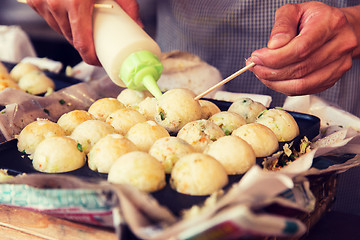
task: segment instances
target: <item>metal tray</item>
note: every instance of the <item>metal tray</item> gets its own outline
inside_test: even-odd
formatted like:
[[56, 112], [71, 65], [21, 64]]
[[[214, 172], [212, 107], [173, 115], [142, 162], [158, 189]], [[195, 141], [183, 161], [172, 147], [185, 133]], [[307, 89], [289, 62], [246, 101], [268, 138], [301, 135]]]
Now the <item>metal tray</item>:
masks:
[[[15, 175], [23, 173], [40, 173], [33, 168], [32, 163], [28, 156], [18, 151], [17, 146], [17, 140], [16, 139], [0, 144], [0, 169], [7, 169], [9, 173]], [[172, 189], [168, 183], [164, 188], [151, 194], [160, 204], [169, 208], [174, 214], [179, 215], [182, 210], [187, 209], [196, 204], [202, 203], [208, 196], [192, 196], [179, 193]], [[319, 133], [320, 121], [317, 117], [310, 115], [294, 112], [290, 112], [297, 122], [299, 126], [300, 132], [299, 136], [294, 141], [300, 141], [305, 135], [310, 139], [314, 138]], [[107, 180], [107, 174], [106, 174], [93, 171], [86, 165], [81, 168], [67, 173], [55, 173], [58, 174], [66, 174], [90, 179], [94, 181], [102, 179], [103, 180]], [[232, 103], [223, 101], [218, 101], [210, 100], [217, 104], [222, 111], [226, 111], [231, 104]], [[234, 175], [229, 177], [229, 184], [224, 188], [226, 189], [234, 183], [239, 181], [243, 175]], [[260, 166], [264, 158], [257, 158], [257, 162]], [[327, 161], [323, 159], [322, 166], [324, 167]], [[167, 174], [167, 183], [170, 177]], [[46, 175], [50, 173], [42, 173]]]

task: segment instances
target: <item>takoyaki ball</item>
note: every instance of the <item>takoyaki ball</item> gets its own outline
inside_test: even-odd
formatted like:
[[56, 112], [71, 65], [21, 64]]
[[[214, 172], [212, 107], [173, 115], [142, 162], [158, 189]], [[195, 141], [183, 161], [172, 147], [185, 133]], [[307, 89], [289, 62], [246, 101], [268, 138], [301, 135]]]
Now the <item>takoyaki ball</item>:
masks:
[[232, 132], [239, 127], [245, 124], [246, 124], [246, 120], [240, 115], [233, 112], [223, 111], [215, 114], [210, 117], [209, 120], [213, 122], [217, 125], [224, 131], [225, 135], [231, 135]]
[[134, 126], [130, 128], [126, 135], [126, 137], [136, 145], [140, 151], [148, 152], [153, 143], [157, 140], [164, 137], [168, 137], [170, 136], [166, 129], [160, 125], [153, 121], [145, 121], [147, 122], [143, 122], [135, 124]]
[[284, 110], [280, 109], [273, 108], [265, 111], [261, 114], [257, 118], [256, 122], [264, 125], [270, 128], [275, 134], [279, 142], [289, 141], [293, 139], [297, 136], [299, 135], [299, 128], [297, 123], [292, 115]]
[[44, 72], [40, 71], [32, 71], [28, 73], [27, 73], [20, 78], [18, 84], [21, 89], [31, 94], [36, 95], [46, 93], [47, 91], [54, 90], [55, 88], [55, 84], [53, 80], [47, 76]]
[[261, 103], [253, 100], [249, 98], [240, 98], [231, 104], [228, 110], [229, 112], [233, 112], [237, 113], [245, 118], [246, 122], [249, 123], [255, 122], [255, 121], [257, 117], [262, 111], [266, 110], [266, 107]]
[[158, 98], [157, 111], [155, 117], [155, 121], [165, 128], [171, 133], [176, 133], [186, 124], [192, 121], [201, 119], [201, 107], [198, 101], [194, 101], [195, 94], [191, 90], [185, 89], [171, 89]]
[[213, 115], [221, 111], [218, 106], [214, 103], [210, 101], [206, 100], [199, 100], [199, 103], [201, 107], [202, 112], [201, 119], [208, 119]]
[[123, 90], [122, 90], [118, 96], [117, 95], [117, 100], [121, 102], [126, 106], [132, 106], [137, 104], [144, 100], [145, 98], [149, 97], [153, 97], [151, 93], [148, 91], [140, 91], [127, 88]]
[[224, 168], [219, 161], [209, 155], [201, 153], [192, 153], [183, 156], [178, 160], [173, 169], [171, 174], [170, 183], [171, 187], [177, 191], [184, 194], [201, 196], [204, 195], [209, 195], [223, 188], [228, 182], [228, 176]]
[[4, 64], [0, 62], [0, 79], [11, 79], [11, 77], [8, 71], [8, 70]]
[[106, 135], [116, 133], [115, 129], [109, 124], [100, 120], [88, 120], [84, 122], [83, 122], [76, 127], [73, 131], [70, 136], [72, 138], [80, 144], [82, 149], [86, 155], [87, 154], [88, 154], [91, 149], [96, 143], [98, 141]]
[[113, 183], [122, 184], [128, 184], [133, 186], [142, 191], [149, 192], [154, 192], [163, 188], [166, 184], [165, 176], [165, 172], [163, 167], [160, 162], [149, 154], [144, 152], [138, 151], [127, 153], [118, 158], [115, 162], [111, 167], [108, 176], [108, 181]]
[[10, 75], [9, 75], [5, 73], [0, 73], [0, 80], [11, 80], [16, 83], [13, 79], [11, 79]]
[[5, 182], [10, 180], [14, 178], [15, 176], [8, 171], [8, 169], [0, 169], [0, 180], [1, 182]]
[[115, 98], [101, 98], [92, 103], [88, 110], [88, 112], [92, 114], [94, 116], [99, 120], [105, 121], [110, 114], [120, 109], [121, 109], [125, 108], [124, 104], [123, 104]]
[[276, 136], [273, 131], [269, 128], [261, 124], [257, 123], [250, 123], [240, 127], [233, 131], [232, 136], [236, 136], [241, 138], [251, 145], [255, 153], [255, 157], [263, 157], [268, 156], [275, 152], [279, 148], [279, 144]]
[[153, 97], [148, 97], [144, 99], [144, 100], [137, 104], [137, 108], [136, 109], [143, 115], [144, 115], [147, 120], [151, 120], [154, 121], [155, 119], [156, 109], [157, 103], [157, 99]]
[[151, 155], [161, 162], [164, 167], [166, 173], [170, 174], [175, 164], [179, 159], [181, 157], [187, 154], [195, 152], [195, 149], [188, 143], [182, 139], [177, 137], [171, 136], [169, 137], [164, 137], [156, 140], [149, 150], [149, 154]]
[[88, 162], [89, 168], [95, 171], [103, 173], [108, 173], [113, 163], [121, 156], [129, 152], [136, 151], [138, 150], [135, 144], [130, 141], [130, 140], [119, 134], [109, 134], [102, 138], [93, 146], [88, 154]]
[[0, 79], [0, 91], [1, 91], [7, 88], [11, 88], [20, 89], [19, 85], [14, 81], [9, 78], [10, 79]]
[[204, 152], [205, 153], [213, 157], [221, 163], [224, 167], [228, 175], [242, 174], [249, 170], [253, 166], [256, 164], [256, 158], [255, 153], [253, 149], [247, 142], [240, 138], [235, 136], [225, 136], [220, 138], [216, 141], [208, 145]]
[[0, 91], [1, 91], [7, 88], [11, 88], [20, 89], [20, 88], [17, 83], [10, 75], [7, 69], [4, 64], [0, 62]]
[[14, 66], [10, 72], [10, 75], [13, 80], [14, 78], [14, 81], [19, 82], [20, 78], [26, 74], [31, 72], [34, 71], [40, 72], [41, 70], [40, 68], [33, 64], [28, 62], [20, 62]]
[[75, 140], [65, 136], [60, 137], [53, 137], [44, 139], [37, 147], [34, 153], [33, 158], [33, 167], [37, 170], [42, 172], [53, 173], [69, 172], [80, 168], [85, 165], [86, 160], [86, 156], [78, 146], [78, 144]]
[[146, 120], [145, 115], [144, 117], [141, 113], [134, 109], [130, 108], [124, 108], [116, 111], [111, 114], [107, 117], [106, 122], [115, 128], [117, 132], [123, 135], [125, 135], [131, 127], [138, 123], [145, 122]]
[[23, 128], [19, 135], [17, 137], [18, 142], [17, 145], [19, 151], [28, 154], [33, 154], [37, 146], [41, 142], [46, 138], [57, 136], [65, 136], [65, 131], [56, 123], [46, 119], [37, 119], [36, 121], [32, 122]]
[[74, 110], [60, 116], [60, 117], [57, 122], [64, 130], [66, 135], [70, 135], [75, 128], [80, 124], [88, 120], [94, 120], [96, 119], [93, 115], [88, 112], [84, 110]]
[[203, 151], [209, 143], [213, 142], [221, 137], [226, 135], [221, 128], [213, 122], [208, 120], [202, 119], [203, 120], [198, 120], [190, 122], [181, 128], [176, 136], [184, 140], [194, 147], [197, 152], [203, 152]]

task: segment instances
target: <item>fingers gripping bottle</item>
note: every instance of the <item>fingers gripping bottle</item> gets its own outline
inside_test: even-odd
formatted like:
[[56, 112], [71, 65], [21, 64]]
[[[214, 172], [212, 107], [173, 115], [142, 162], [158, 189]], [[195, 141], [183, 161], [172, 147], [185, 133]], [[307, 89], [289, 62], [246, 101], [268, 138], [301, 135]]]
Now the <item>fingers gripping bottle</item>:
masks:
[[161, 51], [157, 44], [138, 24], [129, 17], [115, 1], [107, 0], [95, 1], [99, 4], [111, 4], [114, 8], [94, 8], [93, 21], [94, 42], [97, 55], [99, 60], [112, 81], [118, 85], [136, 90], [149, 90], [158, 99], [162, 94], [156, 82], [160, 77], [163, 67], [159, 59]]

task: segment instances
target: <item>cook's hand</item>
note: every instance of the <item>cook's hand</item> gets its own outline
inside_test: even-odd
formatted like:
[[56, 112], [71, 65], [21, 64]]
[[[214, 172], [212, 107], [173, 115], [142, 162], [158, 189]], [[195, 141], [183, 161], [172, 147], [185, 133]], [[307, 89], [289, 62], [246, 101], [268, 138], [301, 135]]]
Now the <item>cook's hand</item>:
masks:
[[[96, 55], [93, 39], [92, 20], [92, 16], [94, 0], [27, 0], [28, 5], [32, 7], [39, 15], [43, 17], [50, 26], [59, 33], [63, 35], [67, 40], [77, 50], [84, 61], [90, 64], [96, 65], [100, 65]], [[117, 3], [123, 8], [126, 13], [141, 25], [138, 8], [137, 0], [116, 0]]]
[[252, 70], [255, 75], [267, 86], [272, 89], [287, 95], [300, 95], [317, 93], [325, 90], [333, 86], [340, 78], [343, 74], [351, 68], [352, 64], [352, 52], [358, 44], [355, 32], [341, 9], [331, 7], [319, 2], [307, 2], [302, 4], [288, 4], [278, 9], [275, 15], [275, 23], [267, 47], [253, 52], [247, 63], [252, 61], [257, 64]]

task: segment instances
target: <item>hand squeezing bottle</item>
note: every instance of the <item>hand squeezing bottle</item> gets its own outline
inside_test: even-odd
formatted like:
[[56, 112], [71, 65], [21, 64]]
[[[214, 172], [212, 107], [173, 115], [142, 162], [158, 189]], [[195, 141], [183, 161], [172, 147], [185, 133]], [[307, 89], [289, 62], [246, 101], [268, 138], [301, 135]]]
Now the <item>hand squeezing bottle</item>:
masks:
[[100, 4], [110, 4], [114, 7], [109, 9], [103, 8], [94, 8], [93, 19], [94, 42], [97, 55], [99, 60], [112, 81], [120, 86], [136, 90], [149, 90], [158, 99], [162, 94], [156, 82], [160, 77], [163, 67], [159, 59], [161, 51], [157, 44], [138, 24], [129, 17], [115, 1], [105, 0], [95, 1]]

